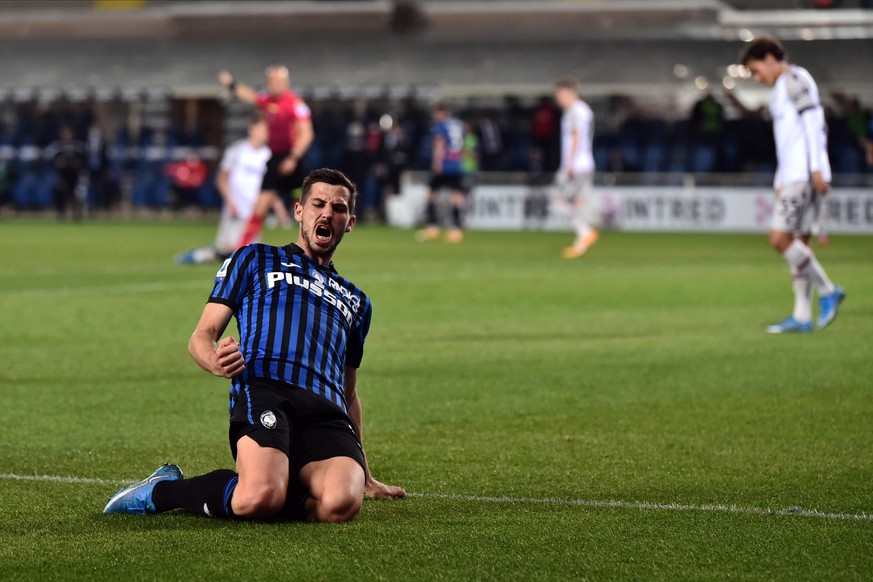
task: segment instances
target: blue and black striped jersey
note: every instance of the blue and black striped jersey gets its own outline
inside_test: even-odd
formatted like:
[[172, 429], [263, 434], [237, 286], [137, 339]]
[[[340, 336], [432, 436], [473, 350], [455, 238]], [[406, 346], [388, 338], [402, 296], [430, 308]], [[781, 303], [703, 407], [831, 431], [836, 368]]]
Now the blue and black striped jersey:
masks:
[[214, 290], [207, 301], [225, 305], [234, 311], [240, 335], [240, 348], [246, 362], [245, 372], [234, 379], [231, 386], [231, 408], [236, 397], [252, 378], [268, 378], [308, 390], [327, 399], [346, 411], [344, 391], [345, 366], [360, 367], [364, 344], [370, 326], [372, 311], [370, 300], [357, 286], [337, 274], [332, 265], [321, 266], [314, 262], [295, 244], [280, 247], [254, 244], [236, 250], [217, 273]]

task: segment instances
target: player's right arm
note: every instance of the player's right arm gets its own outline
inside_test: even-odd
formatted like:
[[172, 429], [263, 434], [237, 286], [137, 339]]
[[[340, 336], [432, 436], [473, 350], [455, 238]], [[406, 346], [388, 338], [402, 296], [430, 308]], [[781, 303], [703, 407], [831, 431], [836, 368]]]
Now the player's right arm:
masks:
[[199, 321], [189, 341], [188, 347], [189, 353], [196, 363], [206, 371], [220, 377], [231, 378], [241, 373], [245, 367], [245, 362], [236, 340], [232, 337], [227, 337], [218, 342], [233, 314], [232, 310], [228, 306], [218, 303], [207, 303]]
[[446, 153], [446, 140], [441, 134], [437, 134], [433, 139], [432, 148], [432, 170], [434, 174], [442, 174], [443, 170], [443, 164]]
[[228, 210], [231, 217], [238, 217], [238, 211], [230, 195], [228, 178], [229, 172], [225, 170], [220, 170], [216, 175], [215, 183], [224, 204]]
[[571, 178], [575, 175], [574, 166], [580, 147], [581, 137], [580, 125], [584, 122], [580, 118], [580, 114], [575, 108], [571, 108], [568, 114], [571, 118], [570, 129], [570, 139], [568, 145], [568, 150], [566, 158], [566, 166], [560, 169], [567, 177]]
[[215, 183], [221, 197], [225, 206], [228, 210], [231, 217], [237, 217], [239, 213], [233, 201], [229, 186], [229, 171], [233, 164], [237, 149], [235, 144], [226, 150], [220, 164], [220, 168], [216, 175]]
[[218, 83], [230, 91], [234, 96], [242, 101], [252, 104], [256, 102], [257, 96], [257, 92], [252, 88], [246, 85], [236, 82], [232, 74], [228, 70], [223, 70], [218, 73]]

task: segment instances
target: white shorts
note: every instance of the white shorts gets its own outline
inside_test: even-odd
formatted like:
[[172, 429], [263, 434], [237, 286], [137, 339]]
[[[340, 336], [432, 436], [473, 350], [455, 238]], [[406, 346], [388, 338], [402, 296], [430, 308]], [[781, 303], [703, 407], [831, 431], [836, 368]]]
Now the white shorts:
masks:
[[811, 183], [792, 183], [782, 187], [780, 194], [776, 199], [771, 220], [770, 230], [804, 236], [811, 234], [814, 225], [818, 222], [821, 204], [821, 198], [815, 193]]
[[556, 180], [556, 187], [559, 196], [571, 200], [575, 199], [580, 197], [584, 199], [590, 194], [593, 188], [594, 175], [591, 173], [585, 173], [581, 174], [577, 174], [572, 177], [564, 175], [559, 175]]
[[221, 216], [214, 246], [220, 254], [225, 255], [232, 253], [236, 249], [248, 223], [248, 219], [244, 219], [239, 217], [231, 217], [228, 211], [223, 210]]

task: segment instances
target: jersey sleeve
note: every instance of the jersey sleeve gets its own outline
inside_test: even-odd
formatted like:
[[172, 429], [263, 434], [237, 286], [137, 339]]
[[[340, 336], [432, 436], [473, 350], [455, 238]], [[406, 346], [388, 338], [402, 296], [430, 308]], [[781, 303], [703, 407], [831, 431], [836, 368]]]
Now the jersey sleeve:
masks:
[[372, 305], [367, 298], [363, 311], [360, 323], [350, 331], [346, 349], [346, 358], [345, 365], [356, 368], [360, 367], [363, 356], [364, 345], [370, 326], [372, 315]]
[[818, 172], [822, 170], [827, 155], [826, 140], [826, 123], [823, 112], [819, 107], [812, 109], [808, 109], [800, 116], [800, 120], [803, 125], [804, 133], [808, 150], [809, 166], [810, 172]]
[[217, 303], [225, 305], [236, 313], [241, 305], [244, 298], [248, 292], [251, 284], [251, 273], [254, 269], [256, 262], [256, 247], [251, 245], [236, 250], [222, 265], [216, 275], [214, 288], [208, 300], [209, 303]]
[[239, 147], [239, 143], [233, 143], [226, 149], [223, 155], [219, 166], [222, 171], [230, 171], [238, 154]]
[[308, 105], [301, 99], [296, 99], [293, 107], [293, 111], [295, 119], [300, 120], [307, 120], [311, 119], [311, 111]]
[[572, 133], [579, 135], [583, 133], [586, 122], [584, 113], [577, 107], [571, 107], [568, 112], [569, 120], [569, 124]]
[[786, 80], [786, 89], [789, 97], [797, 112], [801, 114], [808, 110], [817, 108], [819, 105], [815, 98], [814, 92], [808, 80], [798, 75], [792, 74]]

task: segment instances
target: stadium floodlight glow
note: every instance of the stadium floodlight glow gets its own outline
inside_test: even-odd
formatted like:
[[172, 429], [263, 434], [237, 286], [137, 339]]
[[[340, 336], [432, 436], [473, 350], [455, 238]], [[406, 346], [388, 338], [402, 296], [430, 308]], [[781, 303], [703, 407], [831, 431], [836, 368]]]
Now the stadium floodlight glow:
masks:
[[695, 78], [694, 83], [695, 87], [701, 91], [706, 89], [709, 87], [709, 83], [707, 79], [703, 76], [699, 76]]
[[379, 120], [379, 125], [382, 130], [386, 132], [391, 130], [393, 126], [393, 118], [388, 114], [383, 114]]
[[674, 75], [679, 79], [684, 79], [688, 77], [689, 72], [688, 68], [684, 65], [680, 63], [675, 65], [673, 69]]
[[734, 89], [736, 85], [736, 83], [733, 77], [729, 76], [725, 76], [722, 80], [722, 85], [723, 85], [725, 89], [730, 90]]
[[754, 33], [748, 29], [743, 28], [738, 31], [738, 37], [741, 41], [745, 42], [749, 42], [754, 41], [755, 37]]
[[815, 35], [814, 31], [810, 28], [803, 28], [801, 31], [801, 37], [803, 40], [810, 41], [815, 40]]

